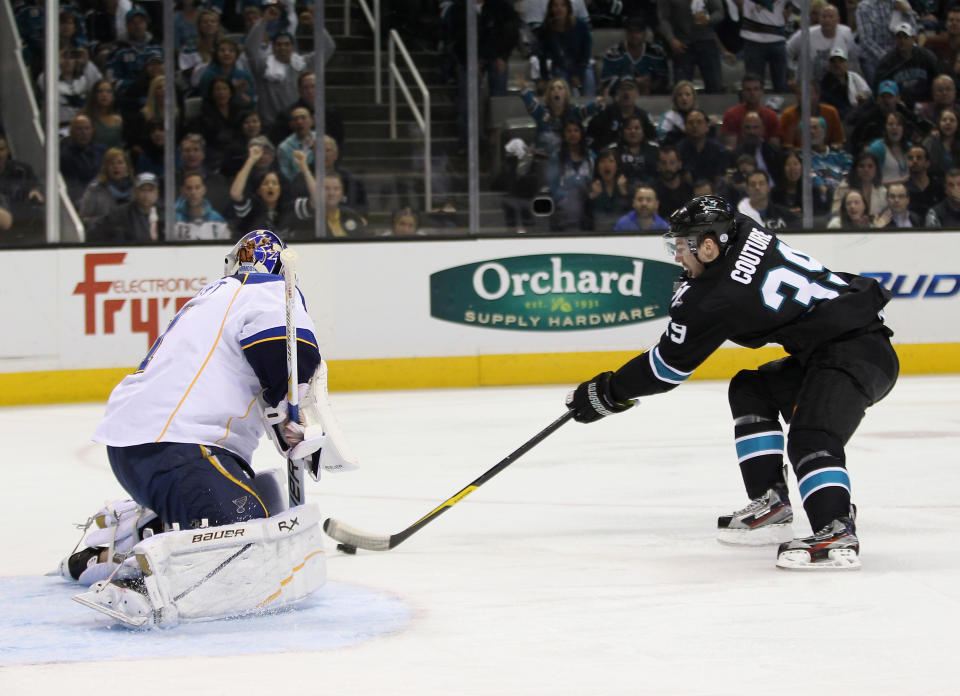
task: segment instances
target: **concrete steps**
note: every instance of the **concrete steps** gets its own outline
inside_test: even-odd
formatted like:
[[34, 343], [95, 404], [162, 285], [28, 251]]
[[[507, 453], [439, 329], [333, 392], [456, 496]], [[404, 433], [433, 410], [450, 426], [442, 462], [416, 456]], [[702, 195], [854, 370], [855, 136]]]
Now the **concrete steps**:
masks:
[[[358, 141], [364, 139], [384, 139], [389, 138], [390, 126], [389, 119], [380, 120], [362, 121], [352, 120], [349, 125], [351, 139]], [[439, 138], [456, 138], [459, 124], [454, 120], [438, 120], [434, 119], [431, 123], [433, 135]], [[411, 119], [406, 121], [400, 120], [398, 124], [398, 137], [413, 138], [422, 139], [419, 126]]]
[[[382, 54], [383, 82], [383, 104], [375, 104], [373, 39], [361, 14], [352, 15], [352, 36], [343, 36], [342, 6], [327, 6], [327, 25], [338, 47], [325, 69], [325, 94], [328, 105], [336, 109], [344, 123], [346, 138], [340, 164], [365, 183], [368, 201], [367, 216], [371, 230], [384, 231], [390, 229], [393, 212], [408, 205], [421, 213], [421, 225], [442, 234], [463, 234], [467, 232], [469, 203], [466, 153], [458, 149], [459, 119], [457, 86], [446, 82], [443, 67], [444, 55], [417, 45], [408, 46], [416, 66], [431, 92], [432, 211], [424, 211], [423, 136], [401, 92], [397, 92], [398, 138], [390, 139], [386, 38]], [[519, 205], [517, 201], [492, 188], [495, 173], [489, 170], [491, 159], [481, 144], [480, 222], [484, 232], [501, 230], [506, 235], [516, 231], [505, 224], [504, 205]], [[401, 63], [401, 70], [419, 108], [422, 101], [409, 70]], [[339, 20], [331, 22], [331, 14]]]

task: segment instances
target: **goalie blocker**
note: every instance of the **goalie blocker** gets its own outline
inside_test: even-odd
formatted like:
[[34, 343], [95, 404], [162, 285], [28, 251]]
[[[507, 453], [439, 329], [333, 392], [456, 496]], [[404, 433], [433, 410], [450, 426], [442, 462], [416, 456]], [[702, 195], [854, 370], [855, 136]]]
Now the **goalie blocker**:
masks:
[[326, 582], [326, 566], [319, 510], [314, 503], [290, 509], [278, 516], [228, 525], [170, 532], [153, 536], [138, 543], [112, 579], [94, 584], [89, 591], [74, 596], [74, 600], [131, 626], [140, 627], [169, 627], [181, 622], [199, 621], [276, 611], [303, 600]]

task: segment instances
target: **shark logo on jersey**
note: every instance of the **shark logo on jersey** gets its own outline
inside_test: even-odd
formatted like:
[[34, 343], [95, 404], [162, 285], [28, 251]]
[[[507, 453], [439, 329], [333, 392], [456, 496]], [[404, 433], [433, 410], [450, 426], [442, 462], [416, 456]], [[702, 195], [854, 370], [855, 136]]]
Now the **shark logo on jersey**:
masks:
[[242, 514], [246, 511], [246, 507], [249, 497], [250, 496], [242, 496], [242, 497], [232, 500], [233, 504], [236, 506], [238, 514]]
[[677, 289], [671, 301], [671, 308], [679, 306], [683, 304], [682, 296], [690, 289], [689, 283], [683, 282]]

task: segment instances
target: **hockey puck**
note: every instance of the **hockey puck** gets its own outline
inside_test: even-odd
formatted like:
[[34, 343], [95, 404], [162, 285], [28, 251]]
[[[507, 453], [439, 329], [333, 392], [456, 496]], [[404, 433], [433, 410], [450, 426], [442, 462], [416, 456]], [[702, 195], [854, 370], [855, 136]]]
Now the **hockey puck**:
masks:
[[346, 554], [355, 555], [357, 551], [357, 547], [349, 544], [338, 543], [336, 549]]

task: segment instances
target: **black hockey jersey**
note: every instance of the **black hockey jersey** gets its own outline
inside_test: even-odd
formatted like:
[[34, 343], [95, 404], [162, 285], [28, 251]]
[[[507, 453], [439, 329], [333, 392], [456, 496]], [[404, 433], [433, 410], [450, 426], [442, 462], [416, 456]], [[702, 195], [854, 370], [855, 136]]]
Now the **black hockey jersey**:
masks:
[[846, 273], [834, 273], [806, 253], [794, 249], [773, 234], [743, 218], [738, 218], [740, 233], [721, 259], [707, 267], [696, 279], [686, 279], [672, 296], [669, 325], [656, 346], [627, 363], [616, 372], [611, 384], [614, 397], [624, 399], [667, 391], [681, 383], [726, 340], [753, 349], [772, 343], [781, 345], [790, 354], [803, 361], [819, 346], [840, 338], [880, 330], [893, 334], [883, 324], [882, 309], [892, 296], [873, 279]]

